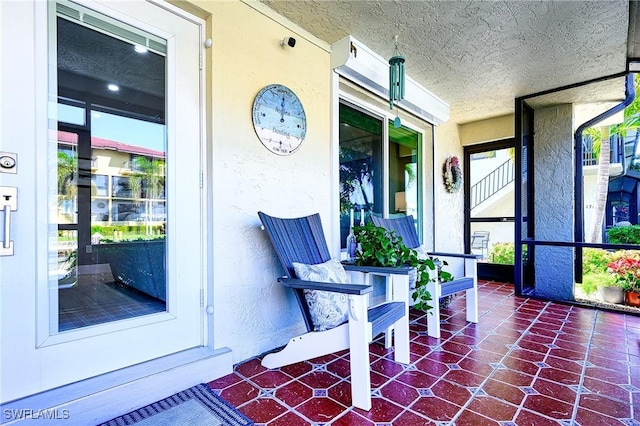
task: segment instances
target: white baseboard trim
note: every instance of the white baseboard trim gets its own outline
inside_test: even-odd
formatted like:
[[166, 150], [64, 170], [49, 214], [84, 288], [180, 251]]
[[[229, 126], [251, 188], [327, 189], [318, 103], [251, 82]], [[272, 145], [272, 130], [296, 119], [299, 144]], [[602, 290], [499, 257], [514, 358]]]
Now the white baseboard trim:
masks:
[[233, 369], [231, 350], [224, 348], [216, 350], [204, 347], [184, 351], [79, 382], [6, 403], [0, 405], [0, 424], [11, 425], [22, 423], [30, 425], [47, 425], [56, 424], [56, 420], [64, 424], [95, 425], [149, 404], [200, 383], [206, 383], [231, 373]]

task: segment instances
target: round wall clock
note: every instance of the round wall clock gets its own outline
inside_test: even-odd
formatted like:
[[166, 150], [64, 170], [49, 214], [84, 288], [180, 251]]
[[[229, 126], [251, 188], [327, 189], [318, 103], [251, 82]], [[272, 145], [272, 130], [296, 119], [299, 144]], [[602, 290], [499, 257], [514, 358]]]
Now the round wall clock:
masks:
[[274, 153], [280, 155], [289, 155], [298, 150], [306, 136], [306, 117], [304, 109], [299, 99], [293, 91], [283, 85], [273, 84], [261, 89], [254, 100], [252, 113], [255, 132], [265, 147]]

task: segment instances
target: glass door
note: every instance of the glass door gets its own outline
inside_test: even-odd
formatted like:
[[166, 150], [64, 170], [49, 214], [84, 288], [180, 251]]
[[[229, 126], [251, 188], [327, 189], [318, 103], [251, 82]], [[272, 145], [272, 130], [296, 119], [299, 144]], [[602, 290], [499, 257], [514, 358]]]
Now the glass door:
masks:
[[339, 107], [339, 121], [340, 222], [341, 248], [345, 248], [352, 212], [355, 226], [363, 221], [368, 222], [371, 215], [390, 217], [394, 215], [412, 215], [415, 219], [418, 233], [422, 237], [423, 186], [422, 182], [423, 166], [423, 133], [405, 126], [395, 127], [390, 119], [341, 100]]
[[55, 187], [50, 186], [49, 206], [57, 206], [48, 219], [54, 231], [49, 235], [50, 317], [50, 333], [57, 333], [167, 311], [165, 176], [167, 156], [166, 93], [167, 41], [153, 34], [77, 5], [59, 2], [56, 7], [55, 74], [58, 101], [56, 114], [57, 136], [49, 148], [50, 161], [57, 160]]
[[[39, 82], [29, 97], [18, 87], [6, 97], [20, 100], [24, 122], [3, 141], [3, 149], [17, 153], [18, 170], [11, 182], [17, 187], [20, 218], [13, 223], [14, 256], [0, 258], [3, 284], [10, 270], [14, 285], [2, 288], [2, 324], [11, 324], [11, 333], [2, 333], [2, 401], [11, 400], [202, 345], [204, 316], [202, 304], [205, 266], [206, 229], [202, 211], [201, 167], [194, 167], [201, 159], [200, 51], [201, 25], [148, 2], [35, 2], [32, 8], [19, 9], [34, 26], [22, 28], [20, 36], [37, 46], [32, 65], [16, 47], [14, 54], [19, 67], [35, 70], [32, 80]], [[12, 75], [13, 70], [3, 64], [3, 76]], [[11, 127], [8, 118], [2, 117], [4, 128]]]
[[467, 237], [465, 251], [473, 253], [479, 256], [478, 274], [480, 278], [513, 283], [514, 259], [514, 196], [515, 192], [514, 173], [514, 147], [513, 140], [508, 140], [465, 148], [465, 162], [467, 166], [465, 184], [466, 219], [465, 224]]

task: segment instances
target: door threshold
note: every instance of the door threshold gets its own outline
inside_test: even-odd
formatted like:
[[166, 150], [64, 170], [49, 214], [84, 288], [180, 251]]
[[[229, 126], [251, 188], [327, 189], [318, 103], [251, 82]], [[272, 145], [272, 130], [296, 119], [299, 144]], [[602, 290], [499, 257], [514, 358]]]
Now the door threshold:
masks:
[[2, 404], [0, 408], [3, 413], [13, 413], [10, 419], [4, 416], [2, 424], [7, 425], [17, 424], [28, 421], [31, 425], [35, 419], [46, 421], [53, 419], [64, 419], [76, 424], [98, 424], [134, 410], [200, 383], [210, 382], [233, 372], [232, 354], [229, 348], [214, 350], [205, 346], [187, 350], [129, 367]]

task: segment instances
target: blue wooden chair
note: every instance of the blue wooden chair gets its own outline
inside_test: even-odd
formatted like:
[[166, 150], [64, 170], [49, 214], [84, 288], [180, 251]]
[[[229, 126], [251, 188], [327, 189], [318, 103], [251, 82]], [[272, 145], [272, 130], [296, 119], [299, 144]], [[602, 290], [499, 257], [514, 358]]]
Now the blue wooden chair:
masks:
[[[464, 276], [447, 282], [440, 282], [436, 279], [432, 279], [427, 288], [432, 298], [432, 308], [427, 316], [428, 335], [440, 339], [440, 298], [455, 294], [462, 291], [466, 291], [466, 318], [468, 322], [478, 323], [477, 272], [477, 256], [473, 254], [466, 254], [435, 252], [429, 252], [428, 255], [439, 258], [458, 258], [464, 260]], [[416, 231], [414, 219], [412, 215], [392, 218], [384, 218], [372, 215], [373, 224], [394, 232], [399, 236], [406, 247], [417, 250], [421, 245]], [[434, 275], [432, 278], [437, 278], [437, 271], [433, 271]]]
[[[391, 276], [392, 292], [387, 302], [369, 308], [369, 294], [372, 290], [372, 286], [357, 284], [340, 284], [301, 280], [296, 277], [293, 262], [314, 265], [324, 263], [331, 259], [323, 232], [319, 214], [289, 219], [272, 217], [262, 212], [257, 212], [286, 274], [277, 280], [285, 287], [294, 290], [307, 330], [305, 334], [292, 338], [282, 350], [266, 355], [261, 364], [268, 368], [276, 368], [343, 350], [350, 349], [352, 405], [367, 411], [371, 409], [371, 393], [369, 345], [377, 335], [385, 331], [390, 327], [394, 327], [394, 361], [406, 364], [410, 363], [409, 352], [409, 278], [410, 268], [355, 267], [351, 265], [345, 269], [374, 273], [384, 271]], [[348, 321], [334, 328], [323, 331], [315, 331], [310, 312], [304, 294], [304, 289], [324, 290], [348, 295]]]

